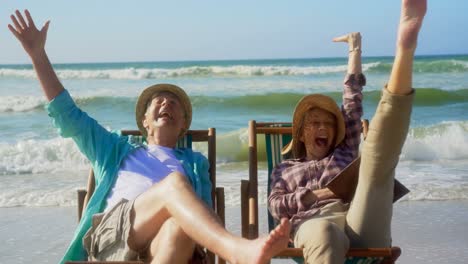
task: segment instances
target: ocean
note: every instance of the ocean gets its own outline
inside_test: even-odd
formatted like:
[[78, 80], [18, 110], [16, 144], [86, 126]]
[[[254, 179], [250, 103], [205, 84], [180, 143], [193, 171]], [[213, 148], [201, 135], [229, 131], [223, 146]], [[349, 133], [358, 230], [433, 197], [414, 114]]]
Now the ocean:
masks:
[[[290, 121], [296, 103], [303, 96], [310, 93], [325, 93], [341, 103], [342, 84], [347, 67], [347, 58], [316, 58], [309, 59], [236, 60], [224, 61], [143, 62], [54, 64], [56, 72], [79, 106], [110, 130], [135, 128], [134, 110], [137, 97], [144, 88], [157, 83], [173, 83], [185, 89], [193, 101], [193, 116], [192, 129], [203, 129], [214, 126], [217, 130], [217, 184], [225, 187], [227, 207], [238, 207], [240, 202], [240, 180], [248, 178], [247, 152], [248, 140], [247, 128], [249, 120], [266, 121]], [[0, 208], [22, 208], [71, 207], [76, 206], [76, 189], [85, 187], [89, 165], [71, 140], [59, 137], [44, 109], [46, 102], [31, 65], [0, 65]], [[395, 176], [412, 191], [404, 198], [400, 202], [427, 201], [453, 201], [468, 200], [468, 55], [448, 55], [444, 56], [420, 56], [415, 59], [413, 84], [417, 91], [409, 134], [404, 147]], [[367, 85], [364, 89], [364, 118], [372, 119], [382, 88], [388, 80], [393, 61], [393, 57], [364, 57], [363, 70], [367, 78]], [[259, 163], [260, 205], [266, 205], [266, 167], [264, 159]], [[206, 147], [196, 144], [196, 150], [206, 153]]]

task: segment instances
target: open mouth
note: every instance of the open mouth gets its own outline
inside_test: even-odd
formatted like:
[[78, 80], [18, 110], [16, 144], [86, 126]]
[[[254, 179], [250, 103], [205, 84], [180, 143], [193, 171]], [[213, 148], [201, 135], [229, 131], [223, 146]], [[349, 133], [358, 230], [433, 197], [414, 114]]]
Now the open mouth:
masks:
[[322, 137], [317, 137], [315, 140], [316, 145], [320, 147], [327, 147], [328, 143], [328, 138]]
[[171, 114], [167, 112], [164, 111], [160, 113], [158, 117], [159, 118], [163, 118], [172, 120], [173, 118]]

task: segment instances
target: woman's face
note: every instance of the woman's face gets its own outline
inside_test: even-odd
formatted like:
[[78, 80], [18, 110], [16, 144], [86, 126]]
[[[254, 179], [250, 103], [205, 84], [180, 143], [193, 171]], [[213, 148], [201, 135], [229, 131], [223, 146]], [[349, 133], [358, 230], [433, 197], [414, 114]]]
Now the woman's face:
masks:
[[333, 114], [325, 110], [318, 108], [313, 108], [305, 113], [304, 120], [303, 119], [302, 129], [299, 140], [303, 142], [306, 149], [307, 160], [320, 160], [327, 156], [334, 147], [336, 132], [336, 119]]

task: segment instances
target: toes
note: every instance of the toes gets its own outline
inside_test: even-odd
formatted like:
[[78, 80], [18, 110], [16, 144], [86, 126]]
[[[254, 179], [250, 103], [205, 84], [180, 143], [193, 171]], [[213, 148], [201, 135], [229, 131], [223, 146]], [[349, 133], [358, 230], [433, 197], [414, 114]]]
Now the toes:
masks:
[[270, 238], [273, 239], [277, 239], [283, 236], [285, 235], [283, 234], [282, 233], [277, 231], [278, 230], [272, 230], [270, 233]]

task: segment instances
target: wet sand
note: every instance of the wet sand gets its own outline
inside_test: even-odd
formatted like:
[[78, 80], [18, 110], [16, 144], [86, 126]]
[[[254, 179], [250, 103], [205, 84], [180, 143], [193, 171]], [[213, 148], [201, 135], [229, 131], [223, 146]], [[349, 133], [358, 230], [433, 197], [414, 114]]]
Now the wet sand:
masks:
[[[417, 264], [428, 263], [468, 263], [468, 226], [468, 200], [453, 200], [451, 201], [443, 201], [401, 202], [395, 205], [392, 228], [394, 244], [402, 248], [402, 254], [397, 263]], [[71, 238], [77, 223], [75, 207], [16, 207], [14, 208], [0, 208], [0, 233], [3, 243], [0, 247], [0, 263], [57, 263], [65, 250]], [[226, 207], [226, 223], [229, 230], [236, 234], [240, 234], [240, 207]], [[260, 233], [264, 234], [267, 232], [265, 207], [263, 206], [259, 210], [260, 220]], [[273, 260], [272, 263], [296, 263], [290, 260]]]

